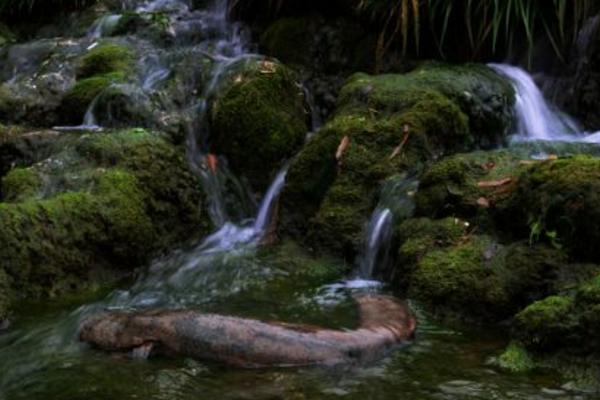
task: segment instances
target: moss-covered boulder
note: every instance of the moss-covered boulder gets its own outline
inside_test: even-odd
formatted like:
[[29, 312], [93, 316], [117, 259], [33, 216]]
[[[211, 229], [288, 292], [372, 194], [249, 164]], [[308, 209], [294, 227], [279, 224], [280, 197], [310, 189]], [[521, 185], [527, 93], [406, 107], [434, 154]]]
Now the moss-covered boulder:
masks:
[[398, 256], [390, 278], [396, 288], [419, 300], [442, 317], [474, 318], [479, 320], [498, 321], [511, 316], [525, 306], [571, 285], [586, 269], [568, 264], [568, 259], [561, 251], [545, 245], [529, 246], [526, 242], [503, 245], [486, 235], [474, 235], [470, 232], [479, 228], [457, 218], [434, 220], [424, 218], [408, 219], [397, 227], [399, 240]]
[[35, 170], [31, 168], [15, 168], [6, 176], [2, 178], [2, 183], [0, 187], [2, 191], [0, 198], [6, 202], [15, 202], [36, 196], [42, 186], [41, 178]]
[[573, 260], [587, 262], [600, 262], [600, 249], [589, 244], [600, 240], [600, 159], [589, 156], [576, 156], [569, 158], [563, 158], [534, 164], [519, 176], [504, 212], [499, 219], [506, 230], [531, 236], [536, 239], [551, 241], [566, 248]]
[[197, 180], [189, 171], [186, 162], [178, 150], [163, 139], [160, 134], [139, 130], [130, 130], [78, 136], [52, 156], [25, 169], [14, 169], [2, 181], [6, 201], [0, 204], [0, 241], [5, 244], [0, 250], [3, 267], [12, 281], [14, 292], [21, 296], [57, 295], [83, 286], [101, 271], [112, 271], [113, 276], [129, 273], [146, 262], [150, 257], [174, 244], [207, 233], [208, 225], [201, 212], [201, 191]]
[[410, 296], [425, 302], [438, 313], [471, 317], [476, 316], [491, 318], [506, 316], [510, 300], [501, 280], [501, 272], [504, 267], [504, 250], [490, 238], [485, 236], [476, 236], [466, 239], [463, 243], [444, 249], [435, 250], [428, 252], [420, 259], [410, 280], [409, 292]]
[[[482, 133], [475, 130], [480, 122], [473, 122], [482, 115], [474, 111], [473, 104], [486, 104], [486, 97], [478, 94], [483, 85], [496, 92], [495, 106], [487, 108], [490, 114], [497, 112], [498, 127], [506, 122], [504, 113], [509, 114], [513, 93], [509, 85], [485, 67], [475, 66], [463, 68], [436, 66], [427, 66], [405, 75], [387, 75], [373, 76], [358, 74], [351, 78], [341, 92], [337, 111], [334, 116], [302, 150], [292, 163], [288, 176], [288, 183], [282, 195], [281, 232], [304, 239], [308, 244], [352, 259], [360, 243], [364, 222], [376, 203], [379, 185], [391, 176], [406, 172], [418, 173], [432, 160], [446, 154], [468, 149], [487, 141], [487, 134], [501, 136], [507, 126]], [[475, 103], [468, 103], [460, 99], [467, 91]]]
[[65, 95], [62, 100], [61, 109], [61, 120], [67, 123], [77, 124], [82, 122], [86, 112], [91, 104], [97, 96], [114, 83], [119, 83], [124, 81], [124, 76], [120, 71], [106, 74], [99, 75], [79, 80]]
[[81, 57], [78, 61], [76, 74], [78, 79], [84, 79], [94, 76], [117, 72], [124, 72], [130, 68], [133, 56], [131, 51], [126, 47], [118, 44], [109, 43], [102, 44], [92, 49]]
[[507, 150], [489, 152], [481, 151], [456, 155], [444, 158], [434, 164], [422, 175], [416, 199], [418, 215], [436, 218], [441, 218], [449, 216], [459, 216], [463, 218], [471, 218], [476, 217], [479, 211], [501, 206], [510, 192], [521, 170], [526, 168], [530, 164], [520, 155]]
[[267, 60], [247, 60], [232, 66], [228, 76], [212, 102], [211, 111], [212, 140], [216, 152], [225, 154], [234, 170], [245, 175], [258, 189], [263, 189], [267, 186], [274, 172], [299, 149], [303, 142], [307, 131], [307, 127], [303, 93], [292, 72], [281, 64]]
[[538, 349], [549, 349], [553, 348], [557, 349], [561, 347], [568, 346], [569, 342], [576, 338], [572, 336], [577, 326], [577, 318], [574, 311], [575, 302], [572, 296], [566, 296], [554, 295], [532, 304], [516, 315], [515, 322], [515, 336], [530, 348]]
[[510, 127], [512, 119], [512, 105], [514, 101], [514, 89], [508, 81], [486, 66], [477, 64], [453, 65], [428, 63], [405, 75], [391, 74], [373, 76], [358, 74], [346, 86], [340, 95], [342, 103], [366, 104], [375, 110], [388, 109], [404, 109], [413, 102], [415, 97], [425, 90], [433, 91], [444, 96], [455, 104], [467, 115], [471, 134], [461, 142], [451, 144], [457, 147], [468, 148], [474, 144], [489, 146], [502, 142]]
[[534, 351], [538, 351], [554, 353], [567, 350], [575, 354], [589, 355], [591, 353], [598, 355], [600, 351], [600, 341], [597, 334], [600, 324], [600, 274], [588, 281], [582, 284], [573, 290], [567, 291], [562, 294], [549, 297], [530, 305], [516, 315], [513, 330], [513, 336]]
[[82, 122], [85, 114], [93, 100], [102, 92], [113, 84], [124, 82], [127, 72], [131, 70], [133, 63], [133, 52], [128, 48], [122, 45], [114, 43], [105, 43], [96, 47], [79, 57], [76, 63], [76, 72], [77, 82], [63, 97], [60, 109], [61, 113], [61, 123], [78, 124]]

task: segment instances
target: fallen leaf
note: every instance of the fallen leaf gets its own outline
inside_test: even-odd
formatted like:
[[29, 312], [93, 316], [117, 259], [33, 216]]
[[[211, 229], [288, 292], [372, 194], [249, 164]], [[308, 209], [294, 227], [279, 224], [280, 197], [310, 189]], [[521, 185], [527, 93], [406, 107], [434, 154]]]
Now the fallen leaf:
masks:
[[488, 199], [484, 197], [482, 197], [477, 200], [477, 205], [483, 208], [488, 208], [490, 207], [490, 203]]
[[208, 154], [206, 158], [206, 163], [210, 171], [211, 171], [214, 173], [216, 172], [218, 164], [218, 158], [213, 154]]
[[492, 188], [504, 186], [509, 184], [512, 182], [512, 178], [506, 178], [501, 180], [493, 181], [482, 181], [477, 183], [478, 187], [483, 188]]
[[337, 149], [335, 157], [336, 157], [336, 160], [340, 161], [347, 149], [350, 143], [350, 140], [348, 136], [344, 136], [341, 141]]

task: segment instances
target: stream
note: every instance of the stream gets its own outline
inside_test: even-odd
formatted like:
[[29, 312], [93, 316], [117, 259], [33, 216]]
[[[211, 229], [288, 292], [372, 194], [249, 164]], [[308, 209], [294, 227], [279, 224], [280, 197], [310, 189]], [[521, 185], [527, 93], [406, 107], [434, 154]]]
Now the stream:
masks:
[[[315, 273], [300, 274], [293, 264], [308, 258], [300, 248], [262, 249], [260, 243], [267, 233], [277, 199], [284, 186], [288, 164], [283, 166], [260, 201], [255, 200], [227, 167], [227, 162], [220, 157], [216, 173], [205, 166], [209, 155], [206, 144], [209, 134], [205, 122], [209, 99], [230, 66], [242, 59], [257, 57], [239, 25], [227, 22], [227, 0], [218, 0], [206, 9], [192, 12], [184, 0], [155, 0], [126, 5], [139, 12], [168, 11], [172, 24], [194, 23], [210, 33], [210, 40], [184, 45], [197, 54], [209, 52], [214, 63], [203, 92], [193, 100], [183, 101], [179, 112], [195, 114], [187, 136], [187, 158], [207, 193], [209, 214], [217, 230], [198, 244], [178, 249], [154, 261], [134, 280], [89, 297], [21, 304], [9, 330], [0, 335], [0, 400], [25, 399], [383, 399], [595, 399], [555, 372], [540, 370], [526, 374], [507, 374], [493, 366], [492, 359], [504, 350], [507, 339], [500, 332], [471, 326], [448, 326], [437, 323], [415, 303], [411, 303], [420, 320], [415, 340], [374, 365], [336, 369], [314, 368], [239, 370], [188, 359], [167, 359], [133, 360], [124, 355], [108, 355], [91, 349], [77, 341], [77, 327], [83, 319], [102, 310], [124, 310], [154, 308], [184, 308], [252, 318], [314, 324], [340, 329], [353, 329], [358, 321], [351, 295], [364, 292], [390, 292], [386, 285], [377, 281], [378, 273], [389, 260], [393, 222], [410, 216], [415, 206], [411, 199], [419, 184], [411, 175], [386, 183], [381, 190], [380, 201], [365, 229], [364, 248], [355, 263], [355, 273], [346, 278], [335, 272], [345, 268], [331, 260], [313, 260]], [[515, 140], [577, 141], [600, 142], [600, 134], [584, 135], [575, 121], [549, 107], [529, 75], [514, 66], [496, 65], [491, 66], [514, 82], [518, 95]], [[134, 88], [143, 96], [152, 94], [171, 73], [177, 59], [155, 49], [140, 61], [140, 75]], [[120, 16], [111, 14], [93, 23], [86, 40], [97, 41], [118, 22]], [[102, 129], [93, 102], [81, 126], [62, 129]], [[313, 132], [320, 125], [313, 113]], [[235, 197], [233, 210], [225, 199]]]

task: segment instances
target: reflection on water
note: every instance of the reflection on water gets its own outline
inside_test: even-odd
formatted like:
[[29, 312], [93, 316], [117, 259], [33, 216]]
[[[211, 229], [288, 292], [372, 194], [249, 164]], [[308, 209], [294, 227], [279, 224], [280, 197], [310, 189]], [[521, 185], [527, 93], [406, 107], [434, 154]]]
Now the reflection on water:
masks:
[[[487, 360], [500, 352], [506, 344], [504, 338], [495, 333], [463, 329], [455, 330], [432, 324], [424, 313], [419, 315], [420, 325], [415, 342], [395, 351], [389, 358], [370, 366], [338, 369], [315, 368], [297, 369], [238, 370], [187, 359], [152, 359], [148, 361], [131, 360], [126, 355], [110, 355], [91, 350], [76, 342], [76, 326], [82, 315], [92, 313], [106, 306], [108, 299], [88, 306], [77, 308], [77, 304], [53, 306], [45, 305], [28, 306], [27, 316], [16, 320], [13, 329], [0, 337], [0, 394], [9, 399], [243, 399], [563, 399], [590, 399], [594, 396], [571, 392], [561, 388], [565, 382], [555, 375], [542, 373], [519, 375], [506, 374], [488, 365]], [[219, 268], [229, 280], [231, 271], [243, 268], [247, 273], [237, 276], [237, 283], [204, 291], [195, 308], [209, 311], [271, 320], [277, 319], [351, 329], [358, 319], [350, 296], [357, 291], [385, 291], [384, 287], [373, 282], [341, 281], [331, 284], [331, 272], [340, 270], [320, 262], [310, 261], [309, 271], [300, 273], [283, 259], [264, 255], [259, 252], [221, 261], [213, 272], [214, 279]]]

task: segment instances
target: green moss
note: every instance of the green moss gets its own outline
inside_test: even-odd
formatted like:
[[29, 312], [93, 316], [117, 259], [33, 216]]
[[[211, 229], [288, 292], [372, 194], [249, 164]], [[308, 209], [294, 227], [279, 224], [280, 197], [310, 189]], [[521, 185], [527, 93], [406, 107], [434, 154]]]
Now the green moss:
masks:
[[573, 260], [584, 262], [600, 262], [600, 249], [589, 244], [600, 240], [600, 159], [588, 156], [578, 156], [538, 163], [520, 174], [504, 212], [499, 216], [505, 230], [531, 236], [532, 240], [544, 240], [566, 248]]
[[62, 101], [61, 108], [62, 117], [69, 122], [77, 123], [81, 122], [89, 106], [98, 95], [112, 84], [123, 81], [124, 77], [123, 73], [119, 72], [113, 72], [106, 74], [87, 78], [78, 81], [73, 88], [66, 93]]
[[502, 267], [502, 255], [497, 246], [490, 238], [482, 236], [471, 237], [467, 242], [445, 249], [434, 250], [428, 253], [420, 260], [414, 273], [411, 278], [409, 295], [425, 302], [435, 310], [442, 311], [447, 314], [496, 318], [506, 315], [506, 309], [510, 299], [503, 286], [498, 272]]
[[517, 338], [528, 347], [539, 349], [546, 349], [558, 346], [563, 346], [569, 343], [570, 338], [570, 334], [576, 324], [576, 320], [573, 314], [574, 306], [574, 299], [569, 296], [552, 296], [543, 300], [535, 302], [516, 315], [514, 333]]
[[[127, 273], [147, 262], [149, 257], [175, 243], [190, 238], [190, 232], [206, 233], [208, 227], [201, 214], [201, 195], [197, 181], [191, 174], [182, 155], [157, 134], [138, 129], [126, 131], [98, 133], [81, 137], [65, 149], [53, 156], [53, 162], [36, 164], [28, 170], [52, 175], [51, 186], [43, 190], [48, 193], [45, 198], [29, 197], [23, 191], [15, 204], [0, 203], [0, 241], [5, 244], [0, 251], [0, 256], [16, 290], [26, 296], [57, 295], [86, 285], [101, 270], [119, 271], [117, 275]], [[48, 171], [48, 166], [58, 167]], [[56, 182], [63, 183], [57, 189]], [[72, 185], [63, 182], [75, 181]]]
[[525, 348], [517, 343], [513, 342], [506, 349], [498, 358], [497, 363], [498, 366], [503, 369], [513, 373], [524, 373], [532, 371], [535, 367], [535, 363]]
[[[409, 171], [417, 174], [432, 160], [443, 155], [469, 149], [490, 139], [472, 128], [478, 126], [472, 120], [486, 113], [486, 118], [497, 112], [503, 116], [497, 118], [504, 129], [508, 124], [503, 113], [509, 115], [514, 93], [508, 84], [486, 67], [476, 66], [462, 68], [436, 65], [424, 67], [406, 75], [375, 75], [355, 74], [340, 93], [338, 108], [333, 118], [300, 153], [291, 164], [286, 187], [281, 197], [282, 211], [281, 231], [305, 239], [310, 246], [326, 249], [349, 259], [355, 255], [364, 223], [377, 201], [378, 186], [391, 176]], [[335, 159], [336, 151], [345, 136], [349, 144], [340, 160]], [[445, 186], [432, 201], [444, 200], [446, 192]], [[497, 99], [490, 93], [497, 89], [501, 93]], [[462, 96], [470, 96], [473, 104], [465, 102]], [[489, 134], [503, 136], [499, 128]]]
[[91, 50], [79, 59], [76, 73], [78, 79], [84, 79], [100, 75], [112, 73], [124, 73], [130, 67], [133, 57], [131, 52], [128, 48], [121, 45], [113, 44], [103, 44]]
[[29, 197], [33, 197], [39, 191], [42, 184], [41, 179], [34, 169], [26, 168], [15, 168], [7, 175], [2, 180], [2, 200], [8, 202], [13, 202], [20, 201]]
[[475, 141], [482, 145], [496, 144], [507, 133], [512, 117], [512, 105], [514, 101], [514, 90], [509, 82], [486, 66], [475, 64], [457, 66], [453, 65], [429, 63], [406, 75], [387, 74], [373, 77], [365, 74], [358, 74], [345, 86], [340, 95], [340, 104], [349, 104], [366, 103], [369, 107], [379, 111], [383, 109], [399, 110], [408, 108], [422, 90], [432, 90], [446, 97], [459, 106], [469, 119], [469, 127]]
[[521, 163], [522, 157], [509, 151], [495, 151], [493, 152], [474, 152], [466, 154], [460, 154], [445, 158], [432, 165], [422, 177], [416, 198], [418, 214], [426, 216], [439, 217], [455, 215], [465, 218], [475, 217], [482, 207], [478, 202], [483, 197], [491, 207], [501, 206], [511, 185], [500, 185], [496, 187], [479, 187], [480, 182], [500, 181], [506, 179], [515, 180], [522, 168]]
[[233, 66], [234, 70], [239, 68], [239, 73], [233, 73], [229, 81], [222, 87], [212, 105], [211, 117], [216, 151], [227, 155], [233, 169], [246, 175], [254, 185], [263, 190], [267, 186], [273, 173], [279, 168], [283, 161], [292, 156], [303, 143], [307, 130], [306, 118], [303, 103], [303, 94], [290, 71], [282, 65], [269, 61], [250, 61], [238, 66]]

